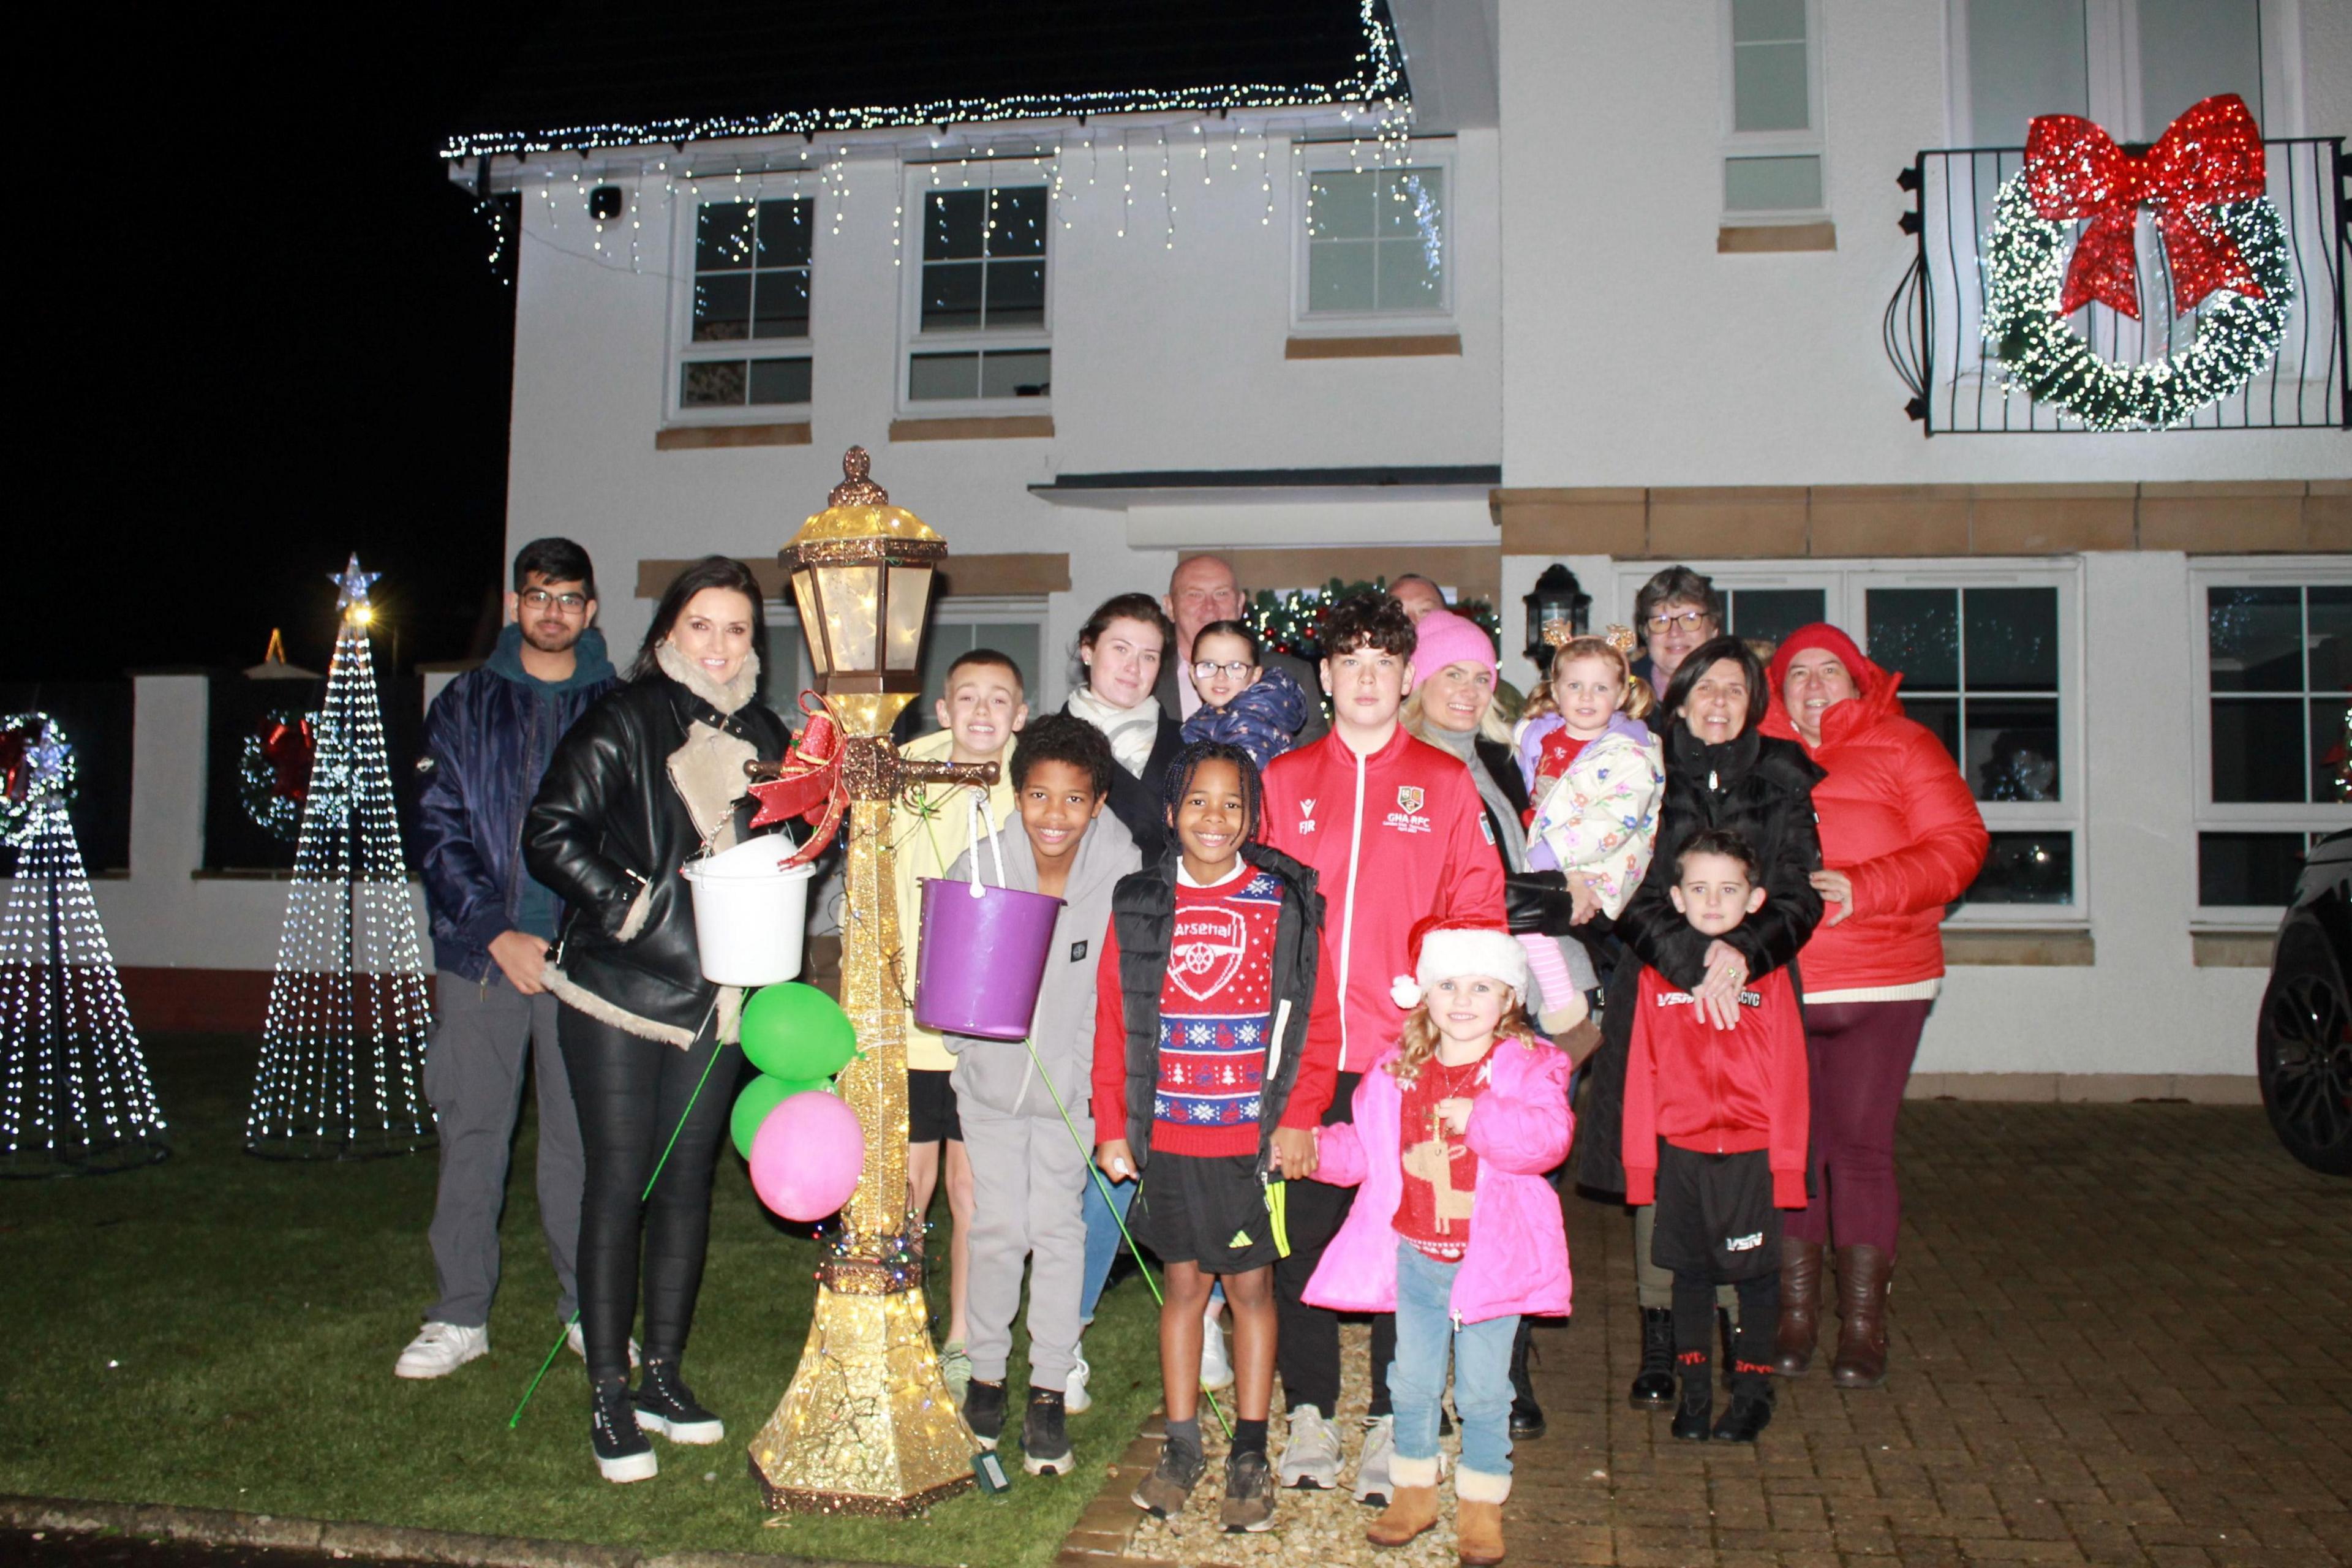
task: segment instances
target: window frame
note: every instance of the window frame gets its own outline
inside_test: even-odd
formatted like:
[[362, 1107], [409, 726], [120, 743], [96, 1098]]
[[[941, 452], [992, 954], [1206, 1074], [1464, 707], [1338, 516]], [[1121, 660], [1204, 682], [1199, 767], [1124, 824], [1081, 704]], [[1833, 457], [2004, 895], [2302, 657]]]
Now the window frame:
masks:
[[[762, 424], [805, 420], [814, 407], [814, 340], [818, 278], [823, 270], [822, 238], [814, 215], [821, 212], [821, 175], [816, 172], [784, 171], [732, 180], [713, 176], [689, 186], [673, 207], [671, 287], [664, 361], [663, 421], [669, 427]], [[812, 201], [811, 252], [808, 266], [811, 309], [809, 331], [800, 337], [759, 338], [698, 342], [693, 340], [695, 264], [700, 206], [735, 202], [803, 199]], [[804, 359], [811, 363], [812, 390], [809, 401], [698, 406], [684, 404], [682, 384], [685, 366], [695, 362], [732, 360]]]
[[[2193, 771], [2192, 829], [2189, 837], [2188, 886], [2192, 889], [2192, 930], [2274, 930], [2288, 906], [2206, 905], [2201, 901], [2200, 842], [2206, 832], [2298, 832], [2309, 837], [2352, 826], [2352, 804], [2217, 802], [2212, 799], [2212, 700], [2208, 590], [2216, 587], [2352, 587], [2352, 560], [2343, 556], [2313, 555], [2297, 557], [2263, 557], [2259, 564], [2240, 563], [2226, 558], [2189, 561], [2189, 626], [2192, 662], [2191, 763]], [[2299, 706], [2309, 700], [2308, 687], [2293, 698]]]
[[[900, 170], [901, 225], [898, 245], [900, 273], [898, 352], [894, 381], [894, 410], [899, 418], [1051, 415], [1053, 396], [953, 399], [911, 398], [912, 361], [919, 354], [950, 352], [1053, 352], [1053, 321], [1057, 291], [1055, 277], [1058, 247], [1051, 237], [1060, 223], [1055, 163], [1051, 157], [936, 158], [905, 162]], [[927, 195], [938, 191], [1033, 186], [1045, 192], [1047, 240], [1043, 256], [1045, 281], [1044, 321], [1038, 328], [988, 328], [924, 332], [921, 323], [924, 211]], [[1035, 177], [998, 178], [998, 171], [1020, 171]], [[952, 184], [940, 176], [950, 169], [963, 176]]]
[[[1691, 561], [1690, 567], [1708, 578], [1717, 590], [1822, 588], [1826, 617], [1868, 649], [1867, 595], [1871, 588], [1936, 588], [2053, 587], [2057, 593], [2059, 655], [2058, 719], [2061, 800], [2054, 802], [1976, 802], [1988, 832], [2067, 832], [2073, 840], [2073, 897], [2069, 902], [1965, 903], [1944, 921], [1954, 928], [2024, 929], [2087, 928], [2092, 919], [2093, 897], [2088, 839], [2088, 776], [2084, 709], [2084, 574], [2079, 557], [2055, 560], [2020, 558], [1786, 561]], [[1635, 594], [1657, 568], [1656, 562], [1620, 562], [1615, 566], [1615, 603], [1629, 612]]]
[[[1454, 137], [1410, 138], [1408, 160], [1397, 165], [1367, 161], [1366, 143], [1360, 141], [1302, 141], [1292, 143], [1292, 179], [1295, 201], [1291, 271], [1290, 329], [1293, 336], [1402, 336], [1458, 330], [1459, 320], [1455, 278], [1458, 266], [1458, 149]], [[1308, 187], [1315, 175], [1334, 173], [1375, 174], [1384, 169], [1436, 168], [1442, 172], [1446, 192], [1442, 207], [1442, 308], [1418, 310], [1312, 311], [1308, 309], [1313, 242], [1308, 230]]]
[[[1745, 132], [1738, 131], [1734, 30], [1734, 0], [1718, 0], [1719, 141], [1716, 184], [1722, 226], [1766, 226], [1812, 224], [1831, 220], [1830, 184], [1826, 145], [1822, 0], [1805, 0], [1808, 129], [1801, 131]], [[1821, 174], [1822, 201], [1809, 208], [1734, 209], [1728, 202], [1727, 165], [1735, 160], [1777, 156], [1808, 156], [1816, 160]]]

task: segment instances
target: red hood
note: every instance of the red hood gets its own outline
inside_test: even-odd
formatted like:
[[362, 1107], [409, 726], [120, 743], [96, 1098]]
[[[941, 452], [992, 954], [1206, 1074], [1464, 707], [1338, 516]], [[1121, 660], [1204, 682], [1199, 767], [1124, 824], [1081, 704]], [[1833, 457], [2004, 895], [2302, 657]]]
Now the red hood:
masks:
[[1854, 699], [1833, 705], [1823, 713], [1822, 748], [1833, 745], [1884, 719], [1905, 716], [1897, 693], [1903, 678], [1900, 672], [1889, 672], [1870, 660], [1843, 631], [1824, 623], [1815, 623], [1793, 632], [1780, 644], [1768, 668], [1769, 706], [1761, 729], [1766, 735], [1802, 742], [1783, 698], [1787, 670], [1797, 653], [1817, 647], [1833, 651], [1855, 680], [1859, 691]]

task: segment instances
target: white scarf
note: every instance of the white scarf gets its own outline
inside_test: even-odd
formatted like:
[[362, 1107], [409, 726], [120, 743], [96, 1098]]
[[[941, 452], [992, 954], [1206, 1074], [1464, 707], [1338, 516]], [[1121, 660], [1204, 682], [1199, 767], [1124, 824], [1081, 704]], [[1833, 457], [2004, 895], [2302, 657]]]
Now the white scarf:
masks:
[[1156, 696], [1147, 696], [1135, 707], [1118, 710], [1093, 693], [1090, 688], [1081, 686], [1071, 693], [1066, 704], [1066, 710], [1100, 731], [1107, 737], [1117, 763], [1132, 775], [1140, 778], [1156, 742], [1161, 710]]

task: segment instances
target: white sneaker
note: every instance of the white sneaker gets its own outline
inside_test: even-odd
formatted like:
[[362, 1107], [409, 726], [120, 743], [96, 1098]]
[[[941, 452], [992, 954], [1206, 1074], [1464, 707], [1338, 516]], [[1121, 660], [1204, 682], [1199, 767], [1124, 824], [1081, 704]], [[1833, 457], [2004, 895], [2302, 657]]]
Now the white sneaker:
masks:
[[465, 1363], [486, 1354], [488, 1347], [487, 1326], [469, 1327], [440, 1321], [429, 1321], [400, 1354], [394, 1369], [397, 1376], [409, 1379], [432, 1379], [445, 1376]]
[[1202, 1347], [1200, 1366], [1200, 1385], [1203, 1390], [1221, 1391], [1231, 1386], [1234, 1380], [1234, 1373], [1228, 1355], [1223, 1331], [1213, 1314], [1204, 1320]]
[[1391, 1501], [1391, 1462], [1394, 1449], [1393, 1415], [1366, 1418], [1365, 1433], [1353, 1489], [1354, 1500], [1362, 1504], [1385, 1507]]
[[1278, 1484], [1283, 1487], [1329, 1489], [1337, 1487], [1340, 1460], [1340, 1445], [1338, 1432], [1317, 1406], [1304, 1404], [1288, 1412], [1288, 1432], [1277, 1472]]
[[[576, 1321], [569, 1325], [566, 1331], [566, 1342], [571, 1352], [584, 1362], [586, 1358], [583, 1329]], [[638, 1342], [632, 1337], [627, 1342], [628, 1363], [633, 1371], [640, 1368], [641, 1364]]]
[[1065, 1412], [1071, 1415], [1082, 1414], [1091, 1407], [1091, 1399], [1087, 1385], [1091, 1368], [1085, 1355], [1082, 1340], [1074, 1350], [1075, 1363], [1067, 1376], [1065, 1393]]

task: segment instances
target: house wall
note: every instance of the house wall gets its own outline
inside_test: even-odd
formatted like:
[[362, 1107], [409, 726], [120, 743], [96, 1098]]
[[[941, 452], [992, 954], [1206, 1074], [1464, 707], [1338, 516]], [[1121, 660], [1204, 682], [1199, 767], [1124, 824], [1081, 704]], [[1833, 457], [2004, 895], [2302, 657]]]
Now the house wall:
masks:
[[[2039, 929], [2021, 909], [2017, 939], [1959, 950], [1923, 1043], [1914, 1090], [2033, 1094], [2217, 1092], [2213, 1076], [2248, 1073], [2266, 954], [2259, 930], [2199, 944], [2191, 930], [2196, 901], [2189, 551], [2338, 550], [2352, 540], [2352, 442], [2338, 431], [1923, 437], [1880, 346], [1881, 313], [1916, 245], [1895, 224], [1910, 199], [1894, 182], [1919, 149], [1947, 146], [1944, 4], [1822, 0], [1824, 159], [1834, 250], [1719, 254], [1723, 8], [1715, 4], [1629, 7], [1585, 0], [1504, 0], [1501, 14], [1504, 274], [1509, 328], [1504, 374], [1503, 596], [1507, 649], [1517, 647], [1517, 599], [1554, 559], [1598, 591], [1595, 621], [1631, 620], [1631, 598], [1610, 588], [1677, 555], [1777, 559], [1937, 550], [1916, 534], [1950, 522], [1953, 555], [1981, 548], [1990, 510], [2001, 506], [2011, 550], [2081, 561], [2084, 827], [2077, 850], [2087, 918]], [[2352, 34], [2337, 6], [2302, 6], [2304, 125], [2273, 122], [2276, 135], [2352, 131]], [[1972, 487], [1859, 501], [1858, 550], [1833, 544], [1819, 486]], [[1580, 491], [1582, 510], [1514, 513], [1513, 497], [1548, 504]], [[2254, 502], [2212, 488], [2221, 480], [2282, 481]], [[2021, 492], [1980, 487], [2104, 484], [2110, 489]], [[2153, 485], [2202, 483], [2152, 510]], [[1673, 506], [1712, 498], [1710, 516]]]

